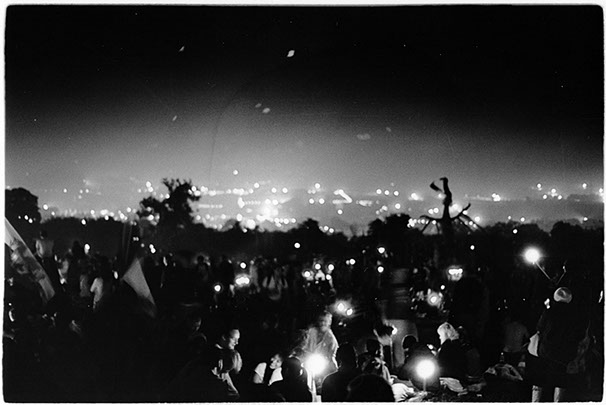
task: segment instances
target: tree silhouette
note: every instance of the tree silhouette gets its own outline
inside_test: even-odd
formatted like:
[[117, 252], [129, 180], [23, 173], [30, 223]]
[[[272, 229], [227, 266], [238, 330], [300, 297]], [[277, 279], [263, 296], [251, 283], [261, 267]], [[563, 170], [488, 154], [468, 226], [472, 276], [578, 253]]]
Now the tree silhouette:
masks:
[[157, 217], [158, 226], [161, 230], [182, 229], [193, 223], [193, 211], [190, 204], [200, 199], [200, 197], [195, 195], [191, 180], [171, 179], [163, 178], [162, 183], [168, 188], [168, 197], [161, 201], [154, 197], [150, 196], [143, 199], [140, 203], [140, 208], [136, 214], [141, 218], [146, 218], [150, 216]]
[[5, 216], [6, 218], [27, 243], [36, 235], [41, 220], [41, 216], [38, 204], [38, 197], [34, 195], [26, 189], [22, 188], [13, 188], [5, 191]]

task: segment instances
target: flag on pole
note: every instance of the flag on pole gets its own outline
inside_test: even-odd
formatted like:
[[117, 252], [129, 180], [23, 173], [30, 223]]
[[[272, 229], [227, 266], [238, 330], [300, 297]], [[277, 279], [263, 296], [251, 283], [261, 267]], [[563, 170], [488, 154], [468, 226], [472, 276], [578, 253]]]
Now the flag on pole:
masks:
[[45, 304], [55, 295], [55, 291], [47, 274], [40, 264], [36, 259], [19, 234], [5, 217], [5, 244], [12, 250], [11, 258], [11, 262], [16, 271], [22, 275], [30, 278], [40, 286], [40, 294], [42, 299]]
[[145, 312], [154, 318], [156, 314], [156, 306], [155, 302], [145, 278], [139, 259], [135, 258], [133, 262], [121, 279], [128, 284], [135, 292], [141, 301]]

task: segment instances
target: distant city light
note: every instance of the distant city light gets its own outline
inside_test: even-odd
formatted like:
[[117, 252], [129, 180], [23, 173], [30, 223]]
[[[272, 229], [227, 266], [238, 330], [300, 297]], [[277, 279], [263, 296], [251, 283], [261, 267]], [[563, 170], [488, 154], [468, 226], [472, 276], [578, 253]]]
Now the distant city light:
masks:
[[525, 222], [526, 218], [525, 220], [525, 217], [521, 217], [520, 220], [521, 222]]
[[315, 202], [316, 201], [312, 198], [311, 198], [307, 201], [309, 201], [309, 204], [314, 204]]
[[551, 189], [551, 194], [556, 194], [557, 192], [558, 191], [554, 188]]
[[338, 215], [342, 215], [343, 214], [343, 210], [340, 209], [337, 211]]
[[348, 308], [346, 311], [346, 315], [349, 316], [351, 316], [353, 314], [353, 310], [352, 308]]
[[383, 266], [378, 266], [377, 269], [378, 273], [383, 273], [385, 269], [384, 268]]
[[85, 219], [82, 219], [81, 222], [81, 224], [85, 226], [87, 223]]
[[417, 193], [413, 193], [410, 195], [410, 199], [415, 201], [419, 201], [420, 199], [419, 195]]
[[67, 193], [68, 191], [65, 187], [63, 190], [63, 193]]
[[354, 264], [355, 266], [356, 260], [352, 258], [352, 259], [349, 260], [349, 264], [353, 266]]
[[222, 288], [221, 284], [217, 283], [213, 286], [214, 291], [217, 293], [221, 292]]
[[537, 184], [537, 189], [541, 190], [542, 188], [542, 184], [540, 183]]
[[379, 253], [380, 254], [384, 254], [386, 250], [386, 248], [381, 246], [382, 247], [378, 247], [377, 250]]
[[314, 189], [320, 189], [321, 186], [320, 183], [315, 183], [314, 187], [316, 188]]
[[345, 303], [341, 302], [337, 304], [337, 310], [340, 312], [344, 313], [346, 309]]
[[395, 209], [397, 209], [397, 210], [401, 209], [401, 205], [400, 203], [396, 203], [395, 205]]
[[382, 190], [381, 189], [377, 189], [376, 192], [376, 194], [381, 195], [382, 194]]
[[501, 198], [499, 194], [495, 193], [493, 193], [492, 196], [493, 201], [497, 202], [502, 200], [501, 199]]
[[446, 289], [446, 286], [445, 285], [441, 285], [440, 289], [442, 290], [442, 291]]
[[321, 198], [318, 200], [319, 204], [323, 205], [325, 202], [326, 201], [322, 198]]
[[150, 252], [153, 254], [157, 253], [156, 252], [155, 246], [152, 244], [150, 244], [149, 247]]
[[326, 275], [326, 280], [330, 281], [332, 278], [333, 277], [329, 274]]
[[233, 175], [238, 175], [239, 173], [239, 171], [237, 170], [233, 170]]
[[240, 268], [242, 269], [246, 269], [247, 265], [245, 262], [241, 262], [240, 264]]
[[394, 191], [393, 195], [394, 193], [394, 196], [398, 197], [396, 196], [399, 196], [400, 193], [398, 192], [400, 191]]
[[328, 271], [333, 271], [335, 267], [334, 264], [333, 265], [332, 263], [327, 266]]
[[321, 265], [317, 263], [314, 265], [314, 267], [316, 270], [320, 270], [321, 269]]
[[271, 190], [271, 192], [275, 194], [277, 192], [277, 188], [273, 187]]
[[541, 198], [546, 199], [549, 197], [546, 195], [547, 194], [543, 195], [543, 197]]
[[517, 234], [518, 233], [518, 229], [513, 229], [512, 233], [513, 231], [513, 234]]
[[563, 198], [562, 194], [561, 196], [560, 194], [558, 197], [558, 200], [562, 200]]
[[285, 186], [283, 189], [282, 187], [282, 193], [286, 194], [287, 192], [288, 194], [288, 190]]
[[255, 182], [253, 186], [255, 187], [253, 188], [259, 188], [260, 186], [261, 185], [257, 182]]
[[587, 183], [583, 183], [582, 186], [583, 189], [587, 189]]
[[475, 250], [475, 245], [471, 245], [470, 248], [470, 250], [473, 250], [471, 251]]
[[474, 216], [474, 220], [475, 222], [479, 222], [481, 221], [481, 217], [480, 216], [476, 216], [475, 218]]
[[312, 277], [312, 273], [308, 270], [306, 270], [303, 274], [305, 278], [307, 278], [308, 279]]
[[588, 217], [583, 217], [583, 221], [585, 222], [588, 221]]
[[236, 286], [241, 287], [242, 287], [246, 286], [250, 284], [250, 280], [249, 276], [245, 274], [240, 274], [242, 275], [238, 275], [235, 279], [235, 282]]
[[385, 190], [384, 194], [387, 196], [390, 194], [389, 190]]
[[91, 247], [88, 243], [84, 245], [84, 250], [85, 254], [88, 254], [91, 248]]
[[459, 267], [452, 267], [448, 269], [448, 279], [452, 281], [457, 281], [461, 279], [463, 274], [463, 269]]
[[297, 242], [295, 244], [294, 242], [294, 247], [295, 249], [299, 249], [301, 246], [301, 244]]
[[44, 204], [43, 207], [44, 210], [48, 210], [48, 205], [46, 204]]

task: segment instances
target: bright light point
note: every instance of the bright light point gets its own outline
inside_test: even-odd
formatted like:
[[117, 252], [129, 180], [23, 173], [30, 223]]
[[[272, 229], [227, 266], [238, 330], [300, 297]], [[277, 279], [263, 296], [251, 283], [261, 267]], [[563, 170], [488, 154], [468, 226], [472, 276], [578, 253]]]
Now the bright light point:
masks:
[[525, 217], [521, 217], [520, 220], [521, 222], [525, 222], [526, 218], [525, 220]]
[[68, 190], [65, 188], [63, 189], [63, 193], [67, 193]]
[[275, 194], [277, 191], [277, 187], [276, 189], [275, 187], [271, 189], [271, 192]]
[[562, 194], [561, 196], [560, 194], [558, 197], [558, 200], [562, 200], [563, 198]]
[[314, 265], [314, 267], [316, 270], [320, 270], [321, 269], [321, 265], [317, 263], [317, 264]]
[[329, 271], [333, 271], [335, 267], [334, 264], [330, 264], [329, 263], [328, 268]]
[[587, 183], [583, 183], [582, 186], [583, 189], [587, 189]]
[[285, 186], [282, 190], [282, 193], [286, 194], [287, 192], [288, 194], [288, 190]]
[[263, 109], [262, 112], [263, 114], [267, 114], [271, 111], [269, 107], [268, 109], [267, 107]]
[[394, 191], [393, 195], [394, 193], [394, 196], [398, 197], [396, 196], [399, 196], [400, 193], [398, 192], [400, 191]]
[[475, 245], [471, 245], [470, 248], [470, 250], [473, 250], [471, 251], [475, 250]]
[[518, 233], [518, 229], [514, 229], [512, 232], [514, 233], [512, 234], [517, 234]]
[[557, 192], [558, 191], [554, 188], [552, 188], [551, 191], [552, 194], [556, 194]]
[[326, 275], [326, 280], [329, 281], [332, 279], [332, 276], [329, 274]]
[[260, 186], [261, 185], [257, 182], [255, 183], [254, 184], [254, 188], [259, 188]]
[[47, 204], [44, 204], [43, 207], [44, 210], [48, 210], [48, 208], [49, 208]]
[[328, 361], [320, 354], [315, 353], [310, 355], [304, 364], [306, 369], [312, 376], [320, 374], [324, 371], [328, 364]]
[[346, 314], [347, 316], [351, 316], [353, 314], [353, 310], [354, 309], [351, 308], [347, 309]]
[[384, 194], [386, 195], [386, 196], [390, 194], [389, 190], [385, 190]]
[[602, 194], [603, 192], [603, 188], [599, 188], [599, 193]]
[[353, 259], [349, 259], [351, 260], [349, 261], [352, 266], [355, 265], [356, 262], [355, 259], [351, 258]]
[[429, 303], [432, 305], [437, 305], [439, 301], [439, 297], [436, 295], [431, 295], [429, 298]]
[[154, 245], [152, 244], [150, 244], [149, 247], [149, 249], [152, 254], [156, 253], [156, 250]]
[[434, 362], [430, 360], [426, 359], [420, 361], [417, 365], [416, 370], [417, 374], [423, 379], [425, 379], [429, 378], [434, 375], [434, 374], [436, 370], [436, 366]]
[[392, 336], [396, 335], [398, 332], [398, 330], [394, 325], [392, 331]]
[[233, 170], [233, 175], [238, 175], [239, 173], [239, 171], [237, 170]]
[[535, 264], [540, 260], [541, 256], [541, 255], [538, 249], [534, 248], [528, 248], [524, 253], [524, 257], [526, 261], [530, 263]]
[[305, 278], [310, 278], [312, 276], [311, 272], [307, 270], [307, 272], [306, 270], [303, 274]]
[[495, 193], [493, 193], [492, 196], [493, 201], [497, 202], [502, 200], [501, 199], [501, 198], [499, 194]]
[[295, 249], [299, 249], [301, 247], [300, 243], [296, 242], [295, 244], [294, 242], [294, 247]]
[[321, 186], [320, 183], [315, 183], [314, 187], [317, 189], [320, 189]]
[[378, 273], [383, 273], [384, 271], [384, 267], [382, 266], [378, 266], [377, 269]]
[[381, 193], [382, 195], [382, 190], [381, 189], [377, 189], [376, 192], [376, 194], [380, 195]]
[[585, 222], [588, 221], [588, 217], [583, 217], [583, 221]]
[[540, 183], [537, 184], [537, 189], [541, 190], [540, 189], [542, 188], [542, 184]]
[[544, 196], [541, 198], [546, 199], [549, 197], [547, 195], [542, 195]]
[[88, 254], [91, 248], [92, 247], [88, 244], [85, 244], [84, 248], [85, 254]]
[[441, 285], [440, 289], [442, 290], [442, 291], [446, 289], [446, 286], [445, 285]]
[[222, 286], [219, 284], [215, 284], [213, 288], [214, 288], [214, 291], [218, 293], [222, 290]]
[[235, 282], [237, 286], [242, 287], [250, 284], [250, 278], [246, 275], [240, 275], [235, 278]]
[[321, 198], [318, 200], [319, 204], [323, 205], [325, 202], [326, 201], [322, 198]]
[[316, 201], [312, 198], [309, 199], [309, 204], [314, 204], [315, 202]]
[[340, 209], [337, 211], [338, 215], [342, 215], [343, 214], [343, 210]]
[[400, 203], [396, 203], [394, 207], [398, 210], [401, 209], [401, 205]]
[[337, 304], [337, 310], [340, 312], [345, 312], [346, 307], [345, 307], [344, 303], [341, 303]]
[[152, 185], [153, 184], [149, 181], [147, 181], [146, 184], [146, 188], [150, 188]]
[[378, 247], [377, 250], [379, 253], [380, 254], [384, 254], [386, 250], [386, 248], [381, 246], [382, 247]]
[[420, 198], [418, 194], [417, 193], [413, 193], [410, 195], [410, 199], [416, 201], [420, 200]]
[[482, 219], [478, 216], [477, 215], [474, 219], [475, 222], [480, 222], [481, 220]]
[[289, 50], [288, 54], [287, 55], [288, 58], [290, 58], [294, 56], [295, 52], [294, 50]]
[[245, 262], [241, 262], [240, 264], [240, 268], [242, 269], [246, 269], [247, 266]]
[[85, 219], [82, 219], [81, 222], [82, 225], [86, 225], [86, 223], [87, 223]]

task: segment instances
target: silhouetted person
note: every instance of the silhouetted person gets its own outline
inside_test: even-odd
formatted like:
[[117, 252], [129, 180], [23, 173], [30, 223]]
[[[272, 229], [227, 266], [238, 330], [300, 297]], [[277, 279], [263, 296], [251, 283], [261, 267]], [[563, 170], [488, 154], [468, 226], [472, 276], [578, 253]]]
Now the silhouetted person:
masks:
[[348, 386], [348, 393], [346, 401], [351, 402], [395, 402], [395, 398], [390, 384], [381, 377], [373, 374], [362, 374], [351, 381]]
[[312, 402], [312, 395], [306, 383], [302, 378], [302, 368], [301, 363], [297, 358], [290, 357], [283, 362], [282, 367], [282, 372], [283, 380], [272, 383], [270, 388], [284, 397], [287, 402]]
[[337, 371], [327, 376], [322, 383], [322, 402], [344, 402], [348, 393], [347, 388], [349, 383], [360, 374], [357, 365], [356, 355], [354, 347], [350, 343], [345, 343], [338, 348], [336, 355], [337, 363], [339, 367]]

